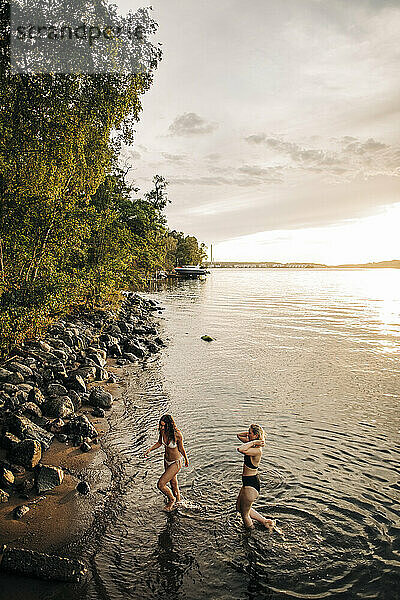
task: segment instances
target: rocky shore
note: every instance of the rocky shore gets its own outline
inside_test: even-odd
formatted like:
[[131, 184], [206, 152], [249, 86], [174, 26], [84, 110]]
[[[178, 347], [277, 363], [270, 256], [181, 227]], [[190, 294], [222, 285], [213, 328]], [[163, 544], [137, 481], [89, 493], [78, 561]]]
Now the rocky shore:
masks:
[[126, 293], [120, 312], [102, 310], [78, 312], [62, 319], [50, 326], [44, 339], [28, 341], [14, 350], [9, 359], [0, 366], [0, 533], [3, 546], [0, 556], [0, 572], [4, 571], [67, 581], [81, 581], [87, 572], [84, 562], [54, 555], [54, 550], [82, 535], [92, 522], [94, 513], [98, 512], [111, 478], [101, 446], [101, 438], [109, 428], [107, 416], [121, 392], [121, 382], [117, 377], [122, 365], [137, 364], [156, 354], [164, 344], [154, 324], [153, 314], [162, 310], [154, 300], [146, 300], [134, 293]]

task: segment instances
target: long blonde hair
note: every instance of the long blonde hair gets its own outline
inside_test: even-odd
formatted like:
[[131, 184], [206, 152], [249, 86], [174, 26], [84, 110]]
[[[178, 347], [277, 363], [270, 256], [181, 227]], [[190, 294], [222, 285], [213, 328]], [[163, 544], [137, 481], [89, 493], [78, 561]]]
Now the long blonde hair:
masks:
[[250, 427], [250, 428], [252, 431], [257, 437], [259, 439], [263, 441], [265, 441], [265, 433], [263, 429], [260, 425], [255, 424], [251, 424]]

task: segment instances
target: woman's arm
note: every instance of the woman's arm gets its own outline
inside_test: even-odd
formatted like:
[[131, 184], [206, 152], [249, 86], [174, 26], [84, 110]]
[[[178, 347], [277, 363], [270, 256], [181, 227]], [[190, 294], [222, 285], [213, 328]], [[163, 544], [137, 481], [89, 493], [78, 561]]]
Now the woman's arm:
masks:
[[160, 432], [159, 440], [144, 452], [145, 456], [148, 456], [150, 452], [158, 448], [162, 445], [162, 441], [161, 434]]
[[183, 445], [183, 438], [182, 434], [177, 432], [176, 435], [177, 443], [177, 447], [179, 451], [183, 457], [185, 462], [183, 466], [187, 467], [189, 466], [188, 456], [187, 458], [186, 452]]
[[261, 440], [255, 439], [257, 440], [252, 440], [244, 444], [237, 448], [237, 451], [243, 454], [253, 456], [254, 456], [260, 453], [260, 448], [264, 446], [265, 444], [263, 440]]
[[243, 443], [248, 442], [248, 431], [244, 431], [246, 432], [239, 433], [237, 434], [237, 438]]

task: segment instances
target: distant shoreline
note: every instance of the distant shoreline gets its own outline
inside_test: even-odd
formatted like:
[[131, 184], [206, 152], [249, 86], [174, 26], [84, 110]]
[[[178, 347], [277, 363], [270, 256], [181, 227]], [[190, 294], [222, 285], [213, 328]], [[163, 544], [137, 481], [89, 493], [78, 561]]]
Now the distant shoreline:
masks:
[[344, 269], [367, 268], [369, 269], [384, 268], [400, 269], [400, 260], [393, 260], [391, 261], [385, 261], [360, 264], [351, 264], [329, 265], [315, 263], [299, 262], [282, 263], [274, 262], [219, 262], [215, 261], [211, 262], [205, 262], [204, 265], [208, 268], [273, 268], [280, 269], [284, 268], [311, 269]]

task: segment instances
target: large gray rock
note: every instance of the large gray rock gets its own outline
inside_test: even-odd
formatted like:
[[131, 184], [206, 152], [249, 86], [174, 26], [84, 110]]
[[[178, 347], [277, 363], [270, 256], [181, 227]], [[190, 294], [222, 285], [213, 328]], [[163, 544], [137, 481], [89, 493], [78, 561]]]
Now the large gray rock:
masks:
[[89, 366], [83, 366], [81, 367], [77, 370], [74, 372], [81, 376], [86, 383], [92, 382], [95, 381], [96, 375], [96, 368], [95, 366], [91, 366], [87, 365]]
[[87, 390], [85, 381], [81, 374], [76, 371], [75, 371], [71, 373], [70, 374], [66, 382], [67, 387], [74, 390], [78, 393], [86, 393]]
[[143, 347], [136, 341], [132, 339], [126, 339], [123, 343], [123, 348], [126, 353], [134, 354], [137, 358], [143, 358], [145, 355], [145, 351]]
[[95, 407], [106, 408], [111, 408], [113, 402], [113, 398], [111, 394], [99, 386], [94, 386], [91, 390], [89, 395], [88, 404]]
[[40, 460], [42, 455], [41, 449], [41, 445], [38, 441], [27, 439], [22, 441], [18, 444], [10, 451], [9, 456], [11, 461], [16, 464], [24, 467], [28, 469], [32, 469], [38, 464]]
[[24, 379], [29, 378], [33, 376], [33, 372], [32, 369], [25, 365], [21, 363], [17, 362], [12, 362], [7, 364], [7, 366], [8, 370], [19, 373], [23, 376]]
[[39, 442], [44, 450], [49, 448], [54, 436], [38, 425], [34, 423], [26, 417], [21, 415], [11, 415], [8, 423], [10, 431], [22, 439], [31, 439]]
[[50, 397], [63, 396], [67, 396], [68, 392], [66, 388], [62, 385], [58, 383], [52, 383], [48, 385], [47, 392]]
[[64, 477], [64, 473], [62, 469], [57, 467], [44, 465], [40, 465], [38, 468], [38, 471], [36, 475], [36, 486], [38, 493], [40, 493], [51, 490], [62, 483]]
[[57, 556], [44, 554], [29, 550], [10, 548], [6, 548], [4, 552], [0, 568], [4, 571], [31, 577], [36, 577], [41, 579], [80, 583], [87, 576], [87, 569], [81, 561]]
[[73, 414], [75, 409], [72, 400], [68, 396], [52, 397], [46, 401], [42, 408], [45, 415], [54, 418], [64, 418], [69, 416]]

